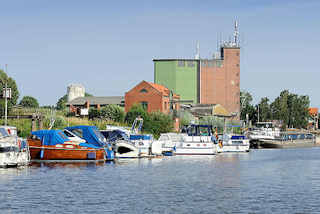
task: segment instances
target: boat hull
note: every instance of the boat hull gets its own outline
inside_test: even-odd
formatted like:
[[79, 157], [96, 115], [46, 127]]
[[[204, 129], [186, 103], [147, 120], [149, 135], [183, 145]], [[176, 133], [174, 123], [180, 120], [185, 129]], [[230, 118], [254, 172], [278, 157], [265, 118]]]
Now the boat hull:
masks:
[[138, 148], [137, 148], [133, 145], [129, 143], [124, 141], [119, 141], [121, 142], [117, 142], [114, 147], [115, 155], [116, 158], [136, 158], [140, 157], [140, 153]]
[[249, 144], [247, 145], [223, 145], [221, 148], [220, 145], [217, 149], [218, 153], [229, 152], [249, 152], [250, 148], [249, 149], [250, 145]]
[[27, 142], [29, 142], [29, 148], [30, 152], [31, 160], [87, 160], [104, 161], [105, 159], [105, 152], [104, 148], [95, 149], [93, 148], [82, 147], [78, 145], [66, 144], [58, 144], [54, 146], [41, 146], [41, 141], [37, 142], [32, 140]]
[[206, 148], [188, 147], [176, 147], [175, 151], [175, 155], [215, 155], [216, 153], [216, 148], [212, 147]]

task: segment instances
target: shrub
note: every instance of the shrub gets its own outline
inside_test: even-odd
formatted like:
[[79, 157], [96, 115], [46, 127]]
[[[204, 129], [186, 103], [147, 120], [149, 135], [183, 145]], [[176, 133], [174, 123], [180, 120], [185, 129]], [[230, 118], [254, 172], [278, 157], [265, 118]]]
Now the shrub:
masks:
[[107, 106], [102, 108], [100, 112], [101, 119], [102, 118], [107, 120], [111, 120], [115, 122], [120, 122], [120, 123], [124, 122], [125, 117], [125, 113], [123, 109], [117, 105], [111, 104], [112, 105], [107, 105]]
[[[142, 117], [144, 121], [144, 124], [146, 124], [150, 119], [149, 115], [146, 111], [142, 106], [141, 104], [134, 104], [131, 108], [126, 115], [125, 120], [126, 123], [130, 125], [130, 123], [131, 125], [138, 116]], [[146, 126], [142, 126], [144, 127]]]
[[145, 123], [144, 124], [145, 129], [144, 130], [153, 134], [155, 138], [159, 138], [160, 134], [163, 133], [171, 132], [173, 128], [173, 121], [171, 117], [161, 112], [152, 112], [150, 115], [150, 120]]
[[94, 108], [90, 108], [88, 113], [89, 115], [88, 114], [89, 119], [91, 119], [100, 118], [101, 114], [101, 113], [98, 109]]

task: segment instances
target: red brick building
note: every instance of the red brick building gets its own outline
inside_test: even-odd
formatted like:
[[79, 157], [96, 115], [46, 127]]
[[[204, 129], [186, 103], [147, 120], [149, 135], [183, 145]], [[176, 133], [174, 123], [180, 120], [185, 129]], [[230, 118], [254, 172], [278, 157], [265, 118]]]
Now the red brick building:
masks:
[[239, 113], [240, 109], [240, 49], [237, 45], [233, 47], [221, 47], [221, 58], [217, 59], [204, 60], [203, 58], [201, 61], [201, 70], [200, 74], [201, 84], [201, 89], [200, 104], [216, 104], [218, 103], [225, 107], [229, 111], [235, 113]]
[[174, 109], [178, 110], [180, 107], [178, 102], [180, 98], [179, 95], [172, 94], [169, 89], [161, 85], [149, 82], [143, 81], [137, 85], [129, 91], [125, 93], [125, 111], [128, 112], [132, 106], [132, 105], [137, 104], [141, 104], [148, 112], [152, 112], [159, 111], [167, 114], [171, 112], [169, 111]]

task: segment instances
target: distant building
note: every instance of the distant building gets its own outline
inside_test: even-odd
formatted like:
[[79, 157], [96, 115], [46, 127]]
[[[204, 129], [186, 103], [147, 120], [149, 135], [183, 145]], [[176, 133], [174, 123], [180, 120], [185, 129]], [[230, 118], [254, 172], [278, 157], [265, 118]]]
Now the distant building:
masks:
[[124, 106], [124, 97], [122, 96], [108, 96], [100, 97], [88, 96], [86, 97], [79, 97], [72, 100], [66, 103], [66, 106], [69, 107], [70, 112], [74, 112], [77, 115], [88, 115], [88, 112], [89, 108], [95, 108], [100, 109], [100, 108], [108, 105], [113, 104], [121, 106]]
[[184, 104], [180, 106], [183, 109], [190, 112], [192, 115], [198, 118], [204, 117], [207, 116], [214, 116], [228, 118], [232, 117], [232, 116], [224, 107], [219, 104]]
[[319, 123], [319, 112], [318, 108], [309, 108], [308, 111], [309, 111], [309, 115], [308, 128], [310, 129], [312, 128], [316, 130], [320, 127], [318, 127]]
[[129, 91], [125, 93], [125, 110], [127, 113], [134, 104], [140, 104], [149, 112], [153, 112], [158, 111], [162, 112], [166, 114], [170, 113], [170, 111], [174, 109], [178, 110], [180, 106], [178, 102], [180, 98], [176, 93], [171, 93], [169, 89], [161, 85], [149, 82], [143, 81], [137, 85]]
[[154, 59], [154, 81], [156, 84], [160, 84], [170, 89], [175, 93], [179, 94], [182, 100], [187, 100], [191, 103], [200, 103], [200, 60], [196, 59]]
[[239, 119], [240, 111], [240, 48], [238, 40], [238, 27], [236, 22], [235, 26], [234, 41], [224, 42], [220, 44], [220, 52], [214, 55], [212, 59], [204, 59], [200, 57], [199, 49], [199, 45], [197, 46], [198, 52], [196, 55], [195, 59], [154, 59], [154, 83], [163, 85], [174, 92], [180, 95], [181, 101], [189, 101], [189, 103], [197, 104], [220, 104], [227, 109], [227, 111], [233, 114], [237, 114]]
[[76, 99], [74, 98], [83, 97], [85, 96], [85, 89], [83, 85], [79, 84], [70, 84], [67, 88], [67, 101], [70, 102], [70, 101]]

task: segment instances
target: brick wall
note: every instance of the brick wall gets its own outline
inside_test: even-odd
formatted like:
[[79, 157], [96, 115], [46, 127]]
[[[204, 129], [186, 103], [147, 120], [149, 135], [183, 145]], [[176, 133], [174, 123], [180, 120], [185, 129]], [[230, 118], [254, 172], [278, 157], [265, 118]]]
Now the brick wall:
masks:
[[[148, 102], [148, 107], [147, 111], [150, 112], [158, 111], [158, 110], [162, 112], [167, 113], [169, 112], [169, 97], [163, 97], [161, 93], [155, 89], [149, 84], [145, 81], [143, 81], [140, 83], [132, 89], [125, 94], [125, 111], [128, 112], [132, 106], [134, 104], [138, 104], [142, 102]], [[165, 102], [166, 104], [168, 106], [165, 106]]]
[[200, 83], [201, 92], [200, 101], [203, 104], [220, 104], [224, 107], [230, 112], [240, 112], [240, 48], [223, 48], [223, 53], [224, 57], [223, 60], [202, 60], [201, 64]]

